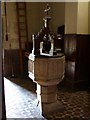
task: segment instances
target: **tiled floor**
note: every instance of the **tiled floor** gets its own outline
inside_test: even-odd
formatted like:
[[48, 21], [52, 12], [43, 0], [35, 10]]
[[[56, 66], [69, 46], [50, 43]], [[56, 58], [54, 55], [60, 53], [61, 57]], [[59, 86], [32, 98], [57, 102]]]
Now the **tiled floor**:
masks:
[[58, 89], [58, 100], [61, 101], [64, 106], [64, 111], [62, 112], [58, 112], [60, 111], [53, 113], [55, 114], [48, 115], [47, 117], [43, 117], [40, 113], [38, 107], [36, 105], [36, 92], [35, 94], [36, 88], [36, 84], [32, 82], [33, 81], [27, 78], [11, 78], [13, 79], [7, 78], [9, 79], [4, 78], [5, 84], [5, 90], [6, 108], [6, 112], [7, 118], [29, 118], [29, 119], [33, 118], [35, 120], [39, 119], [56, 120], [90, 120], [90, 90], [80, 91], [74, 92], [70, 92], [70, 89], [69, 91], [63, 87]]

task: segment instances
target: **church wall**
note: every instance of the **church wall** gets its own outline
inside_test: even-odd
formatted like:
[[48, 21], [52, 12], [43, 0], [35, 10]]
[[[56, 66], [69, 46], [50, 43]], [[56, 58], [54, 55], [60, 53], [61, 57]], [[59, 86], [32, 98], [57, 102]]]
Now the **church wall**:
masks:
[[34, 34], [35, 34], [39, 31], [40, 25], [39, 25], [41, 21], [39, 21], [40, 19], [39, 20], [40, 14], [39, 16], [40, 7], [39, 9], [40, 4], [38, 3], [28, 2], [30, 3], [26, 3], [27, 5], [27, 15], [28, 29], [28, 33], [29, 41], [31, 41], [31, 35]]
[[[6, 36], [5, 38], [6, 33], [5, 20], [4, 8], [4, 4], [3, 3], [3, 8], [1, 9], [3, 9], [2, 13], [3, 19], [3, 27], [4, 25], [3, 29], [4, 33], [3, 31], [3, 40], [4, 56], [4, 75], [6, 76], [10, 76], [12, 71], [11, 72], [12, 66], [13, 63], [14, 69], [15, 74], [19, 73], [20, 69], [19, 71], [20, 68], [18, 68], [19, 64], [19, 49], [18, 34], [17, 17], [16, 7], [16, 3], [12, 2], [8, 2], [10, 3], [6, 3], [7, 17], [7, 25], [8, 35], [8, 39], [6, 42]], [[44, 9], [46, 8], [46, 4], [48, 4], [44, 2], [36, 3], [30, 2], [25, 4], [27, 4], [27, 14], [28, 30], [28, 41], [32, 42], [31, 35], [33, 34], [37, 34], [43, 26], [44, 24], [43, 20], [44, 14]], [[49, 4], [51, 8], [51, 13], [50, 11], [52, 19], [50, 23], [51, 31], [53, 27], [53, 31], [56, 32], [57, 32], [57, 26], [62, 25], [63, 18], [61, 22], [60, 18], [61, 19], [63, 15], [63, 14], [59, 17], [60, 19], [59, 19], [57, 19], [60, 13], [63, 13], [61, 12], [64, 6], [62, 3], [63, 7], [60, 6], [62, 5], [57, 5], [55, 2], [54, 5], [50, 2]], [[23, 49], [24, 47], [22, 43]], [[12, 64], [12, 60], [13, 58], [13, 62]], [[57, 9], [57, 10], [54, 9], [58, 8]], [[60, 10], [58, 9], [61, 8]], [[56, 12], [59, 11], [60, 11], [60, 12]], [[57, 18], [54, 18], [55, 17]]]
[[[45, 9], [47, 4], [46, 2], [31, 2], [27, 3], [27, 17], [28, 27], [28, 31], [29, 37], [28, 35], [30, 43], [32, 40], [31, 38], [32, 34], [37, 34], [40, 30], [41, 29], [43, 28], [44, 24], [44, 23], [43, 19], [45, 15], [44, 12]], [[52, 17], [51, 13], [52, 15], [52, 2], [50, 2], [49, 5], [51, 7], [51, 11], [50, 14]], [[50, 22], [50, 28], [52, 25], [52, 19]]]
[[78, 9], [77, 22], [77, 34], [88, 34], [88, 2], [79, 2], [78, 5]]
[[[79, 89], [83, 89], [83, 88], [88, 86], [89, 72], [89, 67], [90, 55], [86, 53], [89, 53], [88, 52], [90, 48], [89, 39], [90, 39], [90, 35], [88, 35], [88, 29], [90, 30], [88, 27], [90, 24], [88, 23], [90, 20], [89, 14], [90, 8], [88, 10], [88, 3], [83, 2], [85, 3], [79, 2], [81, 3], [66, 3], [65, 6], [65, 23], [66, 27], [65, 32], [66, 33], [64, 39], [66, 43], [65, 50], [66, 48], [65, 52], [67, 52], [66, 55], [66, 59], [69, 55], [69, 59], [67, 59], [66, 60], [66, 73], [65, 75], [66, 79], [66, 83], [69, 88], [73, 88], [73, 89], [77, 88]], [[72, 65], [73, 61], [75, 64], [75, 69], [72, 70]], [[86, 54], [87, 54], [87, 59], [86, 59], [84, 59], [84, 55], [86, 58]], [[74, 54], [71, 54], [71, 50], [73, 52]], [[68, 63], [71, 62], [70, 65], [70, 67]], [[75, 42], [77, 43], [77, 46], [74, 45], [76, 45]], [[88, 65], [86, 64], [87, 62], [88, 64]], [[70, 47], [70, 52], [69, 50]], [[80, 51], [81, 48], [81, 53]], [[69, 66], [69, 68], [67, 67]], [[85, 80], [84, 78], [85, 76]]]
[[[57, 27], [64, 24], [65, 22], [65, 32], [66, 34], [77, 33], [88, 33], [88, 29], [90, 32], [90, 22], [88, 26], [87, 22], [90, 21], [90, 20], [87, 19], [90, 19], [90, 14], [88, 18], [89, 11], [88, 13], [88, 7], [87, 3], [78, 3], [78, 6], [77, 6], [77, 3], [52, 3], [50, 4], [51, 8], [51, 14], [52, 19], [50, 23], [51, 24], [51, 28], [54, 33], [57, 33]], [[42, 28], [43, 24], [43, 17], [44, 15], [43, 10], [45, 9], [46, 5], [46, 3], [36, 3], [31, 2], [27, 3], [27, 15], [28, 27], [29, 41], [31, 41], [31, 35], [34, 34], [35, 34]], [[10, 49], [10, 43], [12, 49], [17, 49], [19, 48], [18, 41], [18, 32], [17, 23], [16, 10], [16, 6], [14, 2], [12, 3], [7, 3], [7, 12], [8, 18], [7, 16], [8, 28], [8, 41], [5, 40], [5, 27], [4, 28], [4, 36], [3, 41], [5, 50], [6, 49]], [[3, 17], [4, 25], [5, 26], [5, 18], [4, 13], [2, 10], [3, 14], [2, 12]], [[78, 19], [77, 16], [77, 8], [78, 7]], [[90, 1], [89, 3], [89, 10], [90, 8]]]
[[[30, 2], [31, 3], [27, 3], [27, 13], [28, 29], [29, 37], [29, 41], [31, 41], [31, 35], [33, 34], [37, 34], [37, 32], [39, 32], [42, 27], [43, 27], [44, 23], [43, 19], [45, 15], [44, 13], [44, 9], [46, 8], [47, 3], [41, 2], [36, 3]], [[51, 8], [50, 14], [51, 18], [50, 25], [50, 29], [53, 33], [57, 34], [57, 30], [58, 26], [60, 26], [64, 24], [65, 22], [65, 3], [59, 2], [60, 3], [55, 2], [57, 3], [50, 2], [49, 5]]]
[[[5, 37], [6, 33], [6, 30], [5, 23], [6, 25], [5, 20], [4, 11], [3, 14], [3, 26], [4, 24], [3, 31], [4, 31], [3, 34], [4, 32], [3, 37], [4, 49], [18, 49], [19, 48], [18, 35], [17, 21], [16, 10], [16, 3], [12, 2], [13, 3], [6, 3], [6, 7], [7, 13], [6, 11], [7, 17], [7, 27], [8, 35], [8, 39], [6, 42], [6, 35]], [[3, 6], [4, 8], [4, 5]]]
[[88, 34], [89, 30], [90, 32], [90, 28], [89, 25], [90, 27], [89, 21], [90, 17], [89, 16], [90, 12], [89, 14], [90, 8], [90, 1], [89, 3], [87, 2], [77, 2], [79, 3], [75, 2], [76, 3], [72, 2], [68, 3], [69, 2], [65, 3], [65, 33], [68, 34]]
[[88, 31], [90, 35], [90, 2], [89, 0], [88, 7]]
[[60, 25], [61, 26], [65, 24], [65, 2], [54, 2], [52, 5], [52, 29], [55, 34], [57, 34], [57, 29]]
[[[2, 20], [3, 28], [2, 26], [3, 34], [2, 32], [3, 44], [3, 54], [4, 52], [3, 56], [4, 60], [3, 58], [4, 71], [3, 74], [5, 76], [11, 76], [12, 74], [12, 69], [15, 71], [13, 71], [15, 75], [19, 75], [20, 74], [20, 70], [19, 55], [19, 48], [18, 33], [17, 19], [16, 4], [17, 3], [11, 2], [6, 2], [6, 6], [7, 22], [8, 40], [6, 40], [6, 24], [5, 19], [6, 21], [5, 17], [4, 4], [3, 2], [2, 7]], [[23, 61], [24, 67], [26, 63], [25, 61], [24, 52], [24, 51], [23, 49]], [[24, 45], [22, 42], [22, 47], [24, 50]], [[24, 71], [25, 71], [26, 67], [25, 66]]]
[[65, 33], [68, 34], [76, 34], [77, 32], [77, 7], [78, 3], [76, 2], [66, 2], [65, 5]]

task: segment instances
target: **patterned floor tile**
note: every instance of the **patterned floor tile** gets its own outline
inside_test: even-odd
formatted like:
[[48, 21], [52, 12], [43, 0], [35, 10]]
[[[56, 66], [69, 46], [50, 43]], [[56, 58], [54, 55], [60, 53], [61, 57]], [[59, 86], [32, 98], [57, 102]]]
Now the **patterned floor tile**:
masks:
[[58, 93], [57, 91], [58, 96], [58, 100], [61, 101], [64, 107], [65, 108], [63, 112], [58, 111], [53, 114], [49, 114], [48, 116], [44, 117], [41, 115], [39, 109], [37, 108], [36, 91], [36, 84], [32, 82], [33, 81], [28, 78], [12, 78], [14, 79], [8, 78], [4, 78], [5, 86], [5, 94], [6, 108], [6, 112], [7, 118], [20, 118], [24, 119], [25, 118], [38, 120], [42, 119], [40, 120], [90, 120], [90, 90], [81, 91], [73, 92], [68, 91], [67, 89], [63, 87], [58, 89]]

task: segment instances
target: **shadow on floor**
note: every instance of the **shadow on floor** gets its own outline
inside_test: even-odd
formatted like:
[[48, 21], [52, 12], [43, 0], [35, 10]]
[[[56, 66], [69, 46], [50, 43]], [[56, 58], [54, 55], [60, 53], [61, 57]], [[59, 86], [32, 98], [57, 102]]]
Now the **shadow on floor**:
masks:
[[12, 82], [28, 90], [28, 91], [32, 91], [32, 92], [36, 93], [36, 83], [35, 83], [28, 77], [24, 76], [22, 77], [7, 77], [7, 79], [8, 79]]

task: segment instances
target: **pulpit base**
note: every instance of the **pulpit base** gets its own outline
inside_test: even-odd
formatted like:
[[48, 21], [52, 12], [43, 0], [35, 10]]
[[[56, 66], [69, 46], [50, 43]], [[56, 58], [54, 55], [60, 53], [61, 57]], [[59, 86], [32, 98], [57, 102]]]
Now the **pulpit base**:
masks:
[[39, 85], [37, 82], [37, 92], [36, 90], [37, 94], [37, 98], [38, 102], [37, 100], [37, 105], [40, 111], [41, 115], [45, 116], [51, 113], [58, 111], [63, 111], [64, 109], [64, 107], [61, 102], [57, 100], [57, 85], [51, 85], [47, 86]]
[[52, 103], [47, 103], [49, 104], [45, 103], [39, 103], [39, 105], [38, 105], [41, 113], [44, 117], [45, 116], [49, 114], [51, 114], [58, 111], [61, 112], [65, 111], [64, 110], [64, 107], [61, 102], [57, 100], [56, 102]]
[[42, 103], [38, 101], [38, 100], [37, 98], [34, 102], [33, 100], [33, 104], [37, 107], [35, 108], [39, 110], [39, 115], [41, 115], [45, 117], [51, 114], [54, 114], [56, 112], [63, 112], [65, 110], [64, 106], [61, 102], [57, 100], [56, 102], [52, 103]]
[[47, 57], [39, 56], [38, 58], [37, 55], [34, 59], [30, 58], [32, 59], [29, 58], [29, 76], [33, 81], [34, 82], [37, 84], [37, 91], [36, 89], [37, 95], [37, 99], [36, 106], [39, 108], [40, 112], [41, 115], [45, 116], [52, 113], [56, 111], [63, 111], [64, 109], [63, 105], [57, 100], [57, 86], [63, 79], [65, 71], [65, 56], [61, 56]]

